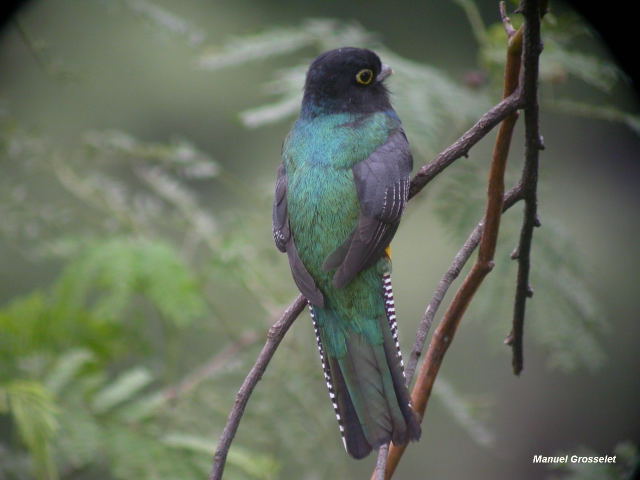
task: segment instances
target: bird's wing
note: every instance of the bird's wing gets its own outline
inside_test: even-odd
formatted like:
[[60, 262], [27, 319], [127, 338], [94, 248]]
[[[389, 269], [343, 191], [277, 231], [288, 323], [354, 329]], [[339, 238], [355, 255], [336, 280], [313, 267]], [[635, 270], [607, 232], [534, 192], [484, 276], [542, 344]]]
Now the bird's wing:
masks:
[[290, 266], [293, 278], [300, 291], [312, 305], [324, 307], [324, 298], [322, 292], [318, 289], [314, 280], [307, 270], [299, 257], [289, 225], [287, 205], [287, 174], [283, 163], [278, 169], [274, 203], [273, 205], [272, 222], [273, 237], [277, 248], [281, 251], [287, 253]]
[[277, 248], [282, 252], [286, 252], [286, 245], [291, 236], [289, 227], [287, 207], [287, 200], [286, 196], [287, 190], [287, 177], [284, 164], [280, 164], [277, 173], [277, 177], [274, 201], [272, 215], [272, 228], [274, 240]]
[[361, 271], [374, 264], [381, 256], [397, 230], [402, 213], [408, 199], [410, 177], [413, 161], [408, 142], [404, 132], [401, 128], [392, 133], [384, 144], [377, 148], [370, 156], [353, 167], [353, 174], [360, 205], [360, 213], [357, 226], [347, 240], [331, 254], [327, 258], [323, 266], [327, 271], [337, 268], [332, 281], [337, 288], [345, 286]]

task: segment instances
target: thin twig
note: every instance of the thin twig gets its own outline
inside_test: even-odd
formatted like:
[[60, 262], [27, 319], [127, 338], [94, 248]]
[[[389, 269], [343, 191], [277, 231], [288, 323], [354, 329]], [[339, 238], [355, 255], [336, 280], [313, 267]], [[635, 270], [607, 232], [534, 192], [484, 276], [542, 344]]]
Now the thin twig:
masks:
[[14, 18], [13, 22], [20, 37], [23, 42], [34, 59], [38, 67], [47, 75], [51, 74], [51, 70], [49, 65], [42, 56], [41, 51], [42, 49], [38, 47], [21, 23], [16, 15]]
[[469, 236], [462, 247], [455, 256], [451, 265], [440, 280], [429, 304], [428, 304], [417, 330], [415, 342], [407, 363], [407, 367], [405, 371], [407, 385], [410, 385], [419, 359], [422, 353], [427, 336], [440, 305], [453, 281], [458, 277], [462, 269], [478, 245], [482, 231], [482, 223], [479, 223]]
[[533, 291], [529, 283], [531, 247], [534, 227], [540, 226], [537, 211], [537, 188], [539, 161], [539, 152], [543, 147], [539, 129], [538, 102], [538, 61], [542, 48], [540, 33], [540, 19], [546, 8], [537, 1], [522, 1], [522, 10], [527, 20], [524, 36], [523, 70], [523, 89], [525, 124], [525, 158], [521, 181], [525, 203], [523, 220], [518, 246], [514, 256], [518, 262], [518, 268], [512, 330], [506, 341], [512, 348], [512, 366], [514, 374], [519, 375], [523, 368], [523, 330], [527, 298], [532, 297]]
[[516, 33], [516, 30], [511, 23], [511, 21], [507, 14], [506, 9], [506, 5], [504, 1], [499, 2], [499, 8], [502, 24], [509, 39]]
[[293, 303], [285, 310], [280, 318], [269, 329], [266, 342], [237, 394], [236, 399], [220, 439], [214, 458], [212, 471], [209, 480], [221, 480], [223, 473], [227, 455], [248, 401], [254, 388], [260, 379], [287, 331], [307, 304], [306, 299], [300, 294]]

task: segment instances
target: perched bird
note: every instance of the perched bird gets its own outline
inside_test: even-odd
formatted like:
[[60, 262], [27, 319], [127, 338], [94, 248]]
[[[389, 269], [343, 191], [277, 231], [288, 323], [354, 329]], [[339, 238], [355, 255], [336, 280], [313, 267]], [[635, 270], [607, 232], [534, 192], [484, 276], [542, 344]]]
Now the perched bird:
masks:
[[393, 71], [371, 50], [345, 47], [323, 53], [313, 61], [307, 73], [300, 115], [283, 143], [282, 162], [278, 170], [273, 213], [273, 233], [277, 249], [287, 253], [294, 282], [308, 301], [327, 384], [347, 453], [356, 458], [366, 457], [372, 449], [390, 441], [400, 445], [420, 437], [420, 427], [410, 403], [397, 336], [397, 326], [390, 276], [389, 244], [396, 231], [408, 197], [409, 179], [413, 161], [408, 142], [383, 82]]

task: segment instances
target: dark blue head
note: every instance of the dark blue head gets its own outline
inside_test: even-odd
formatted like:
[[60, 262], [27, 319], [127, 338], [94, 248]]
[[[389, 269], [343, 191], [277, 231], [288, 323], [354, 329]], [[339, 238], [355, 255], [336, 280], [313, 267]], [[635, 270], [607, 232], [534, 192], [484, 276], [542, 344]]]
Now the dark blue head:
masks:
[[310, 115], [325, 113], [347, 112], [352, 113], [368, 113], [387, 110], [391, 109], [388, 92], [382, 81], [393, 72], [390, 68], [382, 63], [377, 55], [371, 50], [349, 47], [344, 47], [323, 53], [313, 61], [307, 73], [304, 90], [303, 105], [303, 114]]

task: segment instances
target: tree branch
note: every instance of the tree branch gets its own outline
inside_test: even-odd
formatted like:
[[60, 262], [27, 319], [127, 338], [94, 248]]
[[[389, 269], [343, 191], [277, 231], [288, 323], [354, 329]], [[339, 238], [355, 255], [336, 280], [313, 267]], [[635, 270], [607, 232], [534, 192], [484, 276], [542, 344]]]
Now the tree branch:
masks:
[[[452, 341], [462, 317], [487, 274], [492, 270], [501, 217], [504, 209], [504, 175], [514, 127], [518, 116], [515, 110], [504, 117], [496, 138], [489, 175], [486, 208], [483, 222], [475, 228], [481, 231], [479, 241], [479, 252], [475, 263], [461, 285], [444, 315], [430, 342], [425, 361], [422, 366], [412, 392], [412, 403], [417, 413], [423, 418], [434, 383], [445, 355]], [[522, 105], [522, 91], [518, 89], [521, 65], [523, 26], [518, 31], [512, 32], [506, 27], [508, 40], [507, 57], [505, 66], [503, 98], [517, 98], [517, 104]], [[386, 467], [385, 478], [390, 480], [407, 446], [394, 444], [390, 446]], [[474, 231], [463, 247], [461, 259], [470, 248], [478, 234]], [[456, 257], [450, 270], [454, 279], [459, 272]], [[506, 15], [503, 7], [501, 11], [503, 21], [507, 26]], [[436, 293], [436, 303], [440, 303], [439, 288]], [[418, 355], [420, 350], [414, 350], [411, 357]], [[520, 183], [519, 189], [525, 187]]]
[[386, 465], [388, 456], [389, 444], [384, 444], [379, 447], [375, 470], [374, 469], [373, 480], [385, 480]]
[[523, 92], [525, 123], [525, 159], [521, 180], [525, 205], [518, 247], [512, 258], [517, 259], [518, 268], [512, 330], [505, 342], [512, 346], [512, 366], [514, 374], [519, 375], [523, 368], [523, 330], [527, 298], [534, 294], [529, 282], [531, 247], [534, 227], [540, 226], [537, 211], [537, 188], [539, 161], [539, 151], [544, 148], [539, 130], [538, 101], [538, 78], [539, 58], [542, 48], [540, 33], [540, 20], [546, 9], [546, 5], [541, 5], [539, 1], [522, 1], [522, 10], [526, 20], [526, 27], [524, 31], [523, 76]]
[[306, 299], [300, 294], [286, 309], [278, 320], [269, 329], [266, 342], [236, 396], [235, 402], [231, 411], [215, 452], [212, 471], [208, 480], [221, 480], [226, 462], [227, 455], [248, 401], [256, 385], [262, 376], [285, 334], [298, 316], [303, 310], [307, 304]]

